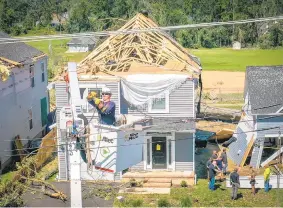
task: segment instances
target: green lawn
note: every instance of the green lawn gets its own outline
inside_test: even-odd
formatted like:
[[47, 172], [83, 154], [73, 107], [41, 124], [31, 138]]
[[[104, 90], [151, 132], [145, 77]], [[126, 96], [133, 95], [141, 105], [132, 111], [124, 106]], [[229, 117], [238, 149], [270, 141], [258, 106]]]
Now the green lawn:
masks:
[[276, 189], [274, 189], [267, 193], [262, 190], [261, 189], [254, 197], [251, 193], [251, 189], [240, 189], [238, 193], [241, 197], [233, 202], [230, 198], [230, 189], [225, 187], [224, 183], [218, 183], [217, 185], [219, 186], [216, 191], [211, 192], [208, 188], [208, 182], [204, 179], [199, 180], [197, 185], [192, 188], [171, 188], [171, 195], [163, 195], [153, 194], [149, 195], [129, 194], [124, 194], [125, 198], [125, 202], [121, 203], [116, 200], [115, 199], [114, 206], [123, 207], [133, 207], [137, 206], [144, 207], [157, 207], [159, 199], [165, 199], [169, 204], [168, 206], [178, 207], [182, 206], [182, 202], [185, 198], [189, 198], [193, 207], [278, 207], [283, 206], [283, 191], [281, 188], [278, 193]]
[[[71, 39], [68, 39], [64, 40], [50, 40], [52, 41], [47, 40], [35, 42], [28, 42], [26, 43], [36, 48], [49, 55], [49, 58], [53, 58], [54, 60], [60, 58], [60, 57], [67, 61], [71, 61], [78, 62], [80, 61], [89, 54], [89, 52], [73, 53], [66, 53], [66, 52], [68, 49], [67, 44], [70, 40]], [[49, 49], [49, 42], [51, 46]]]
[[[217, 49], [198, 49], [190, 50], [190, 52], [200, 58], [204, 70], [208, 70], [235, 71], [245, 71], [247, 66], [278, 65], [283, 65], [283, 48], [279, 49], [270, 50], [252, 49], [243, 49], [239, 51], [234, 50], [225, 48], [219, 48]], [[67, 39], [65, 40], [55, 40], [49, 41], [47, 40], [35, 42], [28, 42], [28, 44], [48, 54], [50, 58], [55, 60], [61, 58], [67, 61], [73, 61], [78, 62], [80, 61], [89, 54], [88, 52], [84, 53], [65, 53], [68, 49], [67, 44], [71, 39]], [[49, 48], [49, 42], [51, 45], [51, 51]]]
[[204, 70], [209, 70], [213, 71], [217, 70], [224, 71], [245, 71], [247, 66], [252, 66], [275, 65], [283, 65], [283, 49], [266, 50], [256, 49], [243, 49], [238, 51], [230, 49], [224, 48], [220, 48], [216, 49], [198, 49], [190, 50], [190, 52], [200, 58]]

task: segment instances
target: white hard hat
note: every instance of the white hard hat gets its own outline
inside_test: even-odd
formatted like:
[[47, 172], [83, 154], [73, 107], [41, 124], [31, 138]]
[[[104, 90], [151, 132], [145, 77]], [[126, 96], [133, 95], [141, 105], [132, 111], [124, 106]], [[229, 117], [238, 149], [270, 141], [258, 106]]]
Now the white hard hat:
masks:
[[102, 89], [102, 93], [107, 93], [111, 94], [111, 90], [109, 88], [105, 87], [103, 88]]

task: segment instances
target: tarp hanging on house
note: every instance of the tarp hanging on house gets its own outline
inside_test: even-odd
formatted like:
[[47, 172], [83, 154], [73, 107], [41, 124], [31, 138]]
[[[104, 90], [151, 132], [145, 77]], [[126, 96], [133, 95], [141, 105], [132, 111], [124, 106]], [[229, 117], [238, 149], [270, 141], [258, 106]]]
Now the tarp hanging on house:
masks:
[[165, 94], [170, 92], [179, 87], [189, 78], [187, 75], [165, 74], [136, 74], [134, 75], [130, 75], [125, 78], [121, 79], [121, 87], [124, 98], [131, 104], [135, 106], [140, 106], [146, 103], [153, 98], [161, 98], [165, 97]]

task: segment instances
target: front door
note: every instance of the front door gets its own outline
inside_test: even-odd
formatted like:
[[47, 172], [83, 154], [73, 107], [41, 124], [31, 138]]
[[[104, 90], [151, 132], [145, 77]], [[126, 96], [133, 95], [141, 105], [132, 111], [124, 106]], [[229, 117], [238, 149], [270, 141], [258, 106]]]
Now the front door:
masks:
[[152, 137], [152, 168], [155, 169], [167, 169], [167, 160], [166, 141], [166, 137]]

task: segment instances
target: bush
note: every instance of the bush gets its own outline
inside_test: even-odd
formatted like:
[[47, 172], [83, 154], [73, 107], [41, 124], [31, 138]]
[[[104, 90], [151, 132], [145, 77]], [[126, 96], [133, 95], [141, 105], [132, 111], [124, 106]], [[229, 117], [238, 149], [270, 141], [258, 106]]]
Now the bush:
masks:
[[184, 181], [181, 181], [181, 185], [180, 183], [181, 187], [187, 187], [188, 186], [186, 181], [182, 180]]
[[21, 34], [22, 32], [22, 28], [21, 27], [16, 25], [17, 26], [13, 26], [11, 32], [13, 36], [17, 36]]
[[137, 200], [132, 200], [130, 201], [130, 205], [133, 207], [141, 207], [143, 203], [143, 200], [139, 199], [135, 199]]
[[262, 35], [259, 39], [259, 43], [258, 41], [259, 48], [264, 49], [268, 49], [272, 47], [272, 42], [270, 40], [270, 35], [268, 34], [264, 34], [266, 35]]
[[180, 206], [183, 207], [191, 207], [192, 205], [191, 200], [189, 196], [185, 196], [187, 197], [181, 198], [180, 202]]
[[168, 200], [166, 199], [159, 199], [158, 202], [158, 207], [170, 207], [170, 204]]

